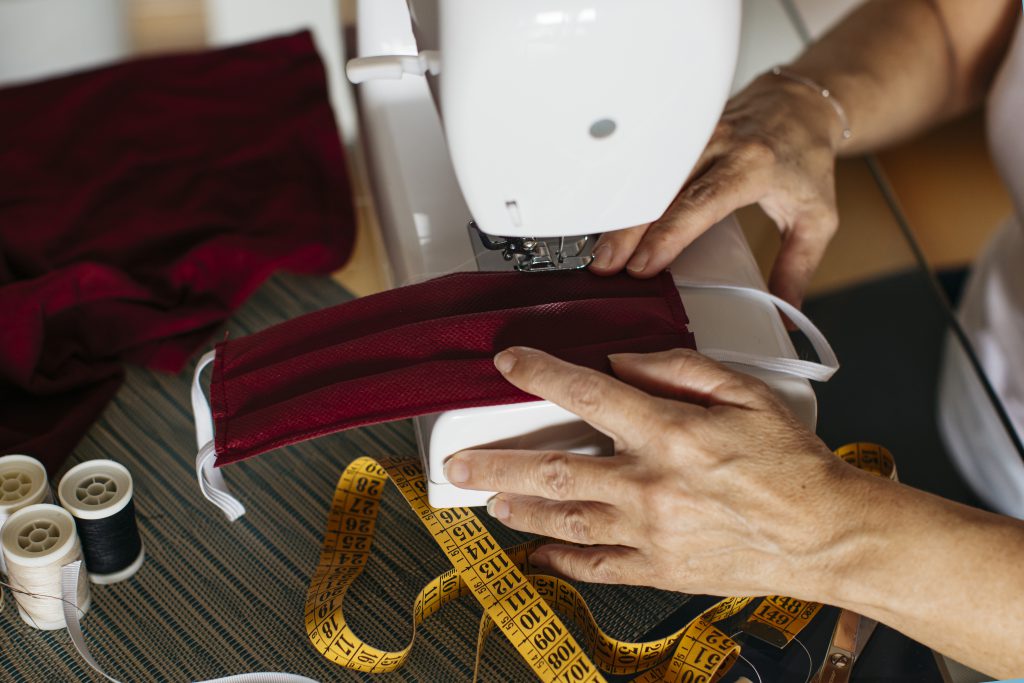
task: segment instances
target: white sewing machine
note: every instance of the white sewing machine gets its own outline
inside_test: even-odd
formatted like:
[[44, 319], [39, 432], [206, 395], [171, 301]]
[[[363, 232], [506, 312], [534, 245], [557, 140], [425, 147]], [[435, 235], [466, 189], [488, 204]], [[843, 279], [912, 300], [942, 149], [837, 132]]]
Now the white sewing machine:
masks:
[[[358, 83], [364, 135], [378, 212], [396, 286], [457, 270], [515, 268], [526, 270], [585, 266], [592, 243], [578, 237], [653, 221], [663, 213], [692, 169], [711, 134], [727, 98], [738, 51], [741, 0], [503, 0], [362, 0], [358, 7], [358, 59], [348, 62], [349, 79]], [[491, 494], [457, 489], [444, 479], [443, 461], [456, 451], [480, 446], [564, 450], [595, 454], [609, 452], [607, 440], [566, 410], [541, 402], [450, 411], [416, 419], [416, 430], [428, 478], [429, 501], [436, 507], [483, 505]], [[698, 348], [793, 359], [796, 355], [778, 312], [771, 303], [720, 289], [679, 287]], [[764, 282], [737, 223], [731, 217], [711, 229], [684, 253], [670, 269], [678, 280], [731, 284], [764, 291]], [[816, 420], [816, 399], [806, 379], [756, 368], [736, 366], [765, 380], [783, 396], [797, 416], [812, 429]]]

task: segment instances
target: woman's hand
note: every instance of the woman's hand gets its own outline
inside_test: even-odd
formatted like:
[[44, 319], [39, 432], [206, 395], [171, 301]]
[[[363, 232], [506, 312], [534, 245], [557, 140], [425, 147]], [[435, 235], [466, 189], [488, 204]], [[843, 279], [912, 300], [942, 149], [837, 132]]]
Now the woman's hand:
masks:
[[770, 280], [771, 292], [799, 307], [808, 283], [838, 225], [834, 181], [835, 152], [842, 137], [841, 123], [826, 100], [806, 86], [766, 73], [729, 101], [718, 125], [692, 175], [663, 216], [653, 223], [603, 234], [596, 245], [591, 270], [599, 274], [614, 274], [624, 267], [636, 277], [651, 277], [663, 270], [704, 231], [739, 208], [756, 203], [776, 222], [783, 239]]
[[615, 440], [615, 456], [603, 458], [558, 452], [468, 451], [454, 455], [446, 464], [447, 479], [462, 488], [500, 491], [487, 506], [491, 514], [509, 527], [582, 545], [547, 545], [537, 550], [531, 560], [560, 574], [590, 582], [641, 584], [685, 592], [740, 596], [778, 593], [811, 599], [821, 592], [815, 588], [839, 559], [832, 546], [843, 525], [833, 522], [847, 507], [836, 505], [838, 483], [859, 473], [833, 456], [820, 440], [800, 425], [764, 383], [728, 369], [690, 350], [646, 355], [625, 354], [610, 357], [618, 379], [558, 360], [534, 349], [514, 348], [497, 355], [495, 363], [513, 385], [572, 411]]
[[[531, 561], [565, 576], [591, 582], [647, 585], [678, 591], [726, 596], [785, 595], [847, 608], [884, 623], [937, 650], [1002, 679], [1024, 673], [1024, 651], [1018, 646], [1024, 623], [1024, 522], [964, 506], [863, 472], [835, 458], [818, 439], [799, 424], [764, 383], [732, 371], [692, 351], [611, 357], [616, 378], [562, 362], [538, 351], [516, 348], [498, 354], [494, 363], [513, 385], [571, 410], [613, 439], [617, 453], [607, 458], [557, 452], [469, 451], [453, 455], [444, 468], [450, 483], [466, 488], [499, 492], [488, 505], [489, 512], [509, 527], [581, 545], [546, 545], [536, 550]], [[985, 619], [964, 619], [964, 614], [984, 614]]]

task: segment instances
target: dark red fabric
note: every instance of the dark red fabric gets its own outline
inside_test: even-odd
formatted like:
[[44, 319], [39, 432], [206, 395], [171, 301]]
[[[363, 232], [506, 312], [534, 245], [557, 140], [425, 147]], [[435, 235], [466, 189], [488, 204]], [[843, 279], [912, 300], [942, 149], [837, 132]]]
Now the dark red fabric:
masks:
[[199, 54], [152, 58], [0, 91], [0, 452], [25, 452], [40, 458], [52, 471], [58, 467], [119, 386], [122, 360], [176, 372], [219, 324], [276, 268], [322, 273], [340, 266], [351, 252], [355, 223], [340, 140], [328, 99], [324, 70], [308, 33]]
[[217, 347], [210, 392], [218, 465], [228, 464], [287, 444], [359, 426], [454, 409], [537, 400], [509, 384], [493, 366], [492, 355], [509, 346], [522, 345], [542, 349], [570, 362], [610, 372], [607, 355], [620, 352], [652, 352], [695, 345], [682, 303], [669, 273], [644, 281], [627, 276], [599, 277], [585, 272], [523, 273], [461, 273], [375, 295], [296, 318], [247, 337], [221, 342]]

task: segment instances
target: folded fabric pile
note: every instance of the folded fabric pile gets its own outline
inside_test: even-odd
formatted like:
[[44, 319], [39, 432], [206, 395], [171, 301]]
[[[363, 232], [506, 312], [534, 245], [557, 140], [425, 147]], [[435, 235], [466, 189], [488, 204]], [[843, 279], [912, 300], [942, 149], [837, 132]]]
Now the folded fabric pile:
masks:
[[355, 221], [340, 138], [329, 103], [323, 67], [308, 32], [233, 48], [197, 54], [151, 58], [0, 91], [0, 452], [26, 452], [42, 460], [52, 472], [58, 468], [119, 386], [125, 361], [174, 372], [272, 271], [327, 272], [343, 264], [352, 250]]

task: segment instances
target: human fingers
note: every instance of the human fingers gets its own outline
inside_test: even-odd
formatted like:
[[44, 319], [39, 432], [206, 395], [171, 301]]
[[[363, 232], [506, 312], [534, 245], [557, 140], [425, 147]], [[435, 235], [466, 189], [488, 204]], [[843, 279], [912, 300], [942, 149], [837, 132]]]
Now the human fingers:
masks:
[[[600, 275], [610, 275], [620, 272], [631, 258], [643, 238], [651, 223], [645, 223], [632, 227], [603, 233], [598, 240], [592, 253], [594, 257], [589, 269]], [[703, 174], [713, 166], [717, 157], [728, 149], [727, 140], [732, 127], [724, 121], [719, 121], [715, 131], [694, 167], [684, 186]]]
[[622, 487], [616, 475], [618, 462], [613, 458], [601, 458], [556, 451], [468, 450], [454, 454], [445, 462], [444, 473], [449, 482], [461, 488], [536, 496], [558, 501], [577, 500], [610, 501], [616, 499], [616, 492]]
[[687, 349], [676, 349], [668, 351], [646, 354], [621, 353], [609, 356], [614, 374], [625, 382], [656, 396], [686, 401], [708, 407], [714, 405], [733, 405], [747, 407], [755, 407], [764, 403], [769, 389], [759, 380], [733, 370], [693, 350]]
[[774, 294], [799, 308], [802, 303], [808, 285], [838, 227], [838, 218], [834, 207], [822, 207], [801, 214], [790, 229], [784, 232], [782, 242], [771, 273], [769, 287]]
[[575, 414], [614, 440], [616, 445], [627, 449], [644, 437], [653, 407], [653, 399], [643, 392], [601, 372], [571, 364], [537, 350], [524, 347], [513, 347], [495, 355], [495, 366], [506, 379], [521, 390], [552, 402]]
[[581, 547], [557, 544], [551, 544], [539, 547], [530, 557], [531, 564], [540, 569], [548, 569], [561, 576], [571, 579], [594, 583], [643, 585], [657, 585], [663, 577], [651, 576], [652, 567], [643, 554], [634, 548], [619, 546], [595, 546]]
[[632, 227], [603, 233], [599, 238], [593, 250], [593, 259], [589, 267], [591, 271], [601, 275], [610, 275], [621, 271], [639, 243], [650, 224], [646, 223]]
[[747, 169], [739, 162], [745, 156], [739, 155], [717, 161], [704, 173], [694, 178], [679, 194], [662, 217], [649, 226], [626, 265], [626, 269], [633, 275], [639, 277], [653, 277], [669, 266], [679, 253], [710, 227], [740, 207], [756, 202], [763, 191], [755, 161]]
[[574, 543], [590, 545], [601, 544], [621, 545], [635, 534], [629, 530], [632, 526], [613, 505], [592, 501], [555, 501], [540, 497], [501, 493], [491, 498], [487, 506], [488, 514], [512, 529]]

